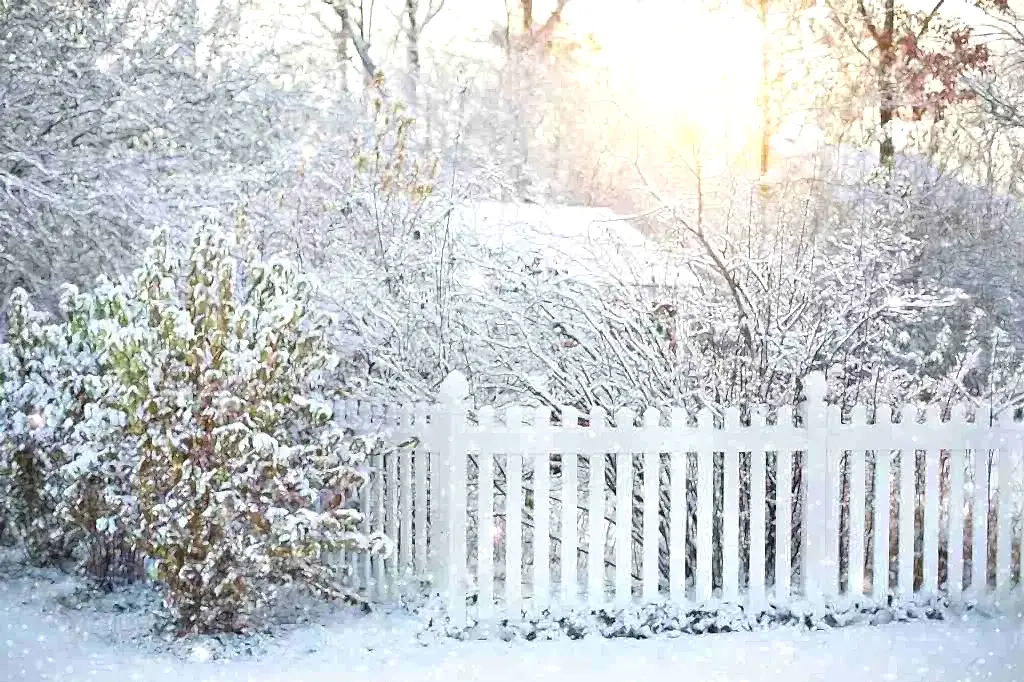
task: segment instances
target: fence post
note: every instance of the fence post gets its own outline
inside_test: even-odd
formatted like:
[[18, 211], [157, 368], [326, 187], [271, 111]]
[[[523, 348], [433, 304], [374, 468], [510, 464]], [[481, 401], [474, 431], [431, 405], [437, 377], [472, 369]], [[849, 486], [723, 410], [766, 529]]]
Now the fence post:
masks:
[[822, 605], [823, 598], [832, 594], [831, 584], [837, 581], [832, 546], [838, 542], [831, 529], [832, 505], [830, 455], [828, 451], [828, 410], [825, 402], [826, 390], [826, 376], [819, 371], [808, 375], [805, 380], [806, 407], [805, 412], [808, 446], [804, 462], [804, 473], [806, 484], [806, 496], [803, 517], [803, 575], [805, 586], [805, 596], [812, 605]]
[[433, 558], [433, 572], [439, 582], [449, 620], [454, 627], [462, 627], [466, 621], [466, 588], [467, 566], [466, 554], [467, 530], [467, 455], [464, 438], [467, 416], [468, 381], [461, 372], [453, 371], [442, 383], [439, 390], [439, 408], [436, 426], [440, 483], [439, 490], [440, 524], [432, 531], [431, 546], [438, 548]]

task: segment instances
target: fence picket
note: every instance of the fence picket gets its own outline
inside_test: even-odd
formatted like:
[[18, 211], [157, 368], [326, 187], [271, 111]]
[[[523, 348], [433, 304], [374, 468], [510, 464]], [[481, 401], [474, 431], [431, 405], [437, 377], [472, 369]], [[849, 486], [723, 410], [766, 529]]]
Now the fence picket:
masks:
[[[577, 600], [578, 586], [578, 538], [579, 528], [577, 510], [578, 476], [578, 459], [576, 450], [562, 451], [562, 508], [561, 531], [561, 597], [563, 605], [574, 606]], [[578, 429], [578, 412], [573, 408], [567, 407], [562, 410], [563, 428], [573, 431]]]
[[[401, 451], [386, 455], [386, 469], [389, 473], [383, 482], [386, 493], [386, 508], [385, 512], [386, 522], [386, 534], [395, 542], [395, 546], [385, 565], [386, 577], [386, 594], [393, 599], [398, 597], [398, 578], [400, 570], [402, 547], [400, 532], [400, 513], [401, 474], [400, 465]], [[388, 405], [382, 416], [384, 424], [389, 427], [395, 426], [399, 418], [397, 408]]]
[[1011, 473], [1011, 487], [1017, 497], [1016, 504], [1012, 505], [1011, 511], [1018, 515], [1010, 531], [1016, 531], [1017, 537], [1016, 568], [1011, 567], [1011, 577], [1015, 579], [1017, 588], [1020, 589], [1024, 583], [1024, 519], [1021, 512], [1024, 496], [1021, 492], [1020, 478], [1024, 475], [1024, 445], [1021, 441], [1021, 421], [1014, 420], [1010, 422], [1018, 435], [1018, 440], [1012, 444], [1011, 455], [1014, 469]]
[[[850, 478], [849, 507], [849, 533], [846, 593], [858, 599], [863, 596], [865, 585], [864, 571], [865, 565], [865, 513], [866, 491], [866, 454], [863, 449], [856, 447], [848, 453]], [[866, 406], [858, 405], [852, 410], [850, 427], [865, 427], [868, 423]]]
[[900, 423], [893, 430], [901, 432], [902, 437], [899, 441], [902, 448], [900, 455], [898, 542], [898, 588], [901, 596], [908, 597], [913, 593], [914, 581], [914, 548], [916, 450], [906, 446], [908, 439], [905, 434], [915, 426], [915, 411], [911, 409], [902, 414]]
[[[827, 497], [826, 540], [824, 551], [825, 561], [822, 568], [822, 595], [828, 599], [836, 597], [839, 593], [840, 585], [840, 527], [842, 500], [842, 443], [826, 437], [825, 466], [826, 484], [823, 489]], [[832, 428], [841, 432], [842, 427], [841, 406], [829, 404], [825, 406], [826, 424], [824, 432], [827, 436]]]
[[[506, 544], [505, 591], [506, 613], [512, 617], [519, 617], [522, 611], [522, 596], [523, 506], [523, 462], [527, 453], [522, 446], [510, 450], [507, 460], [506, 475], [506, 503], [505, 532]], [[524, 434], [523, 411], [519, 406], [511, 406], [506, 413], [506, 422], [513, 436]], [[523, 439], [516, 439], [521, 443]]]
[[624, 444], [628, 442], [627, 434], [633, 431], [634, 416], [631, 410], [624, 408], [616, 412], [615, 425], [617, 438], [615, 459], [616, 469], [615, 514], [615, 603], [617, 607], [626, 607], [632, 600], [632, 529], [633, 461], [632, 451]]
[[[545, 608], [549, 605], [551, 596], [550, 582], [551, 568], [550, 520], [551, 510], [550, 490], [551, 486], [550, 471], [550, 451], [545, 438], [541, 438], [539, 448], [532, 456], [534, 481], [533, 508], [534, 508], [533, 575], [534, 580], [533, 603], [538, 610]], [[534, 410], [533, 429], [539, 434], [545, 434], [550, 427], [550, 412], [548, 407], [540, 406]]]
[[[387, 533], [385, 512], [387, 505], [385, 494], [385, 476], [376, 476], [374, 481], [373, 508], [373, 527], [376, 532]], [[373, 593], [378, 600], [386, 600], [388, 587], [385, 562], [387, 557], [378, 554], [373, 561]], [[364, 402], [358, 404], [358, 424], [371, 424], [373, 420], [372, 406]], [[393, 461], [392, 457], [378, 455], [375, 459], [375, 467], [378, 471], [382, 469], [387, 470], [388, 463]]]
[[[417, 447], [413, 455], [414, 502], [413, 517], [415, 540], [415, 570], [418, 577], [428, 574], [429, 570], [427, 562], [428, 554], [428, 470], [430, 454], [429, 449], [421, 442]], [[413, 425], [415, 431], [426, 430], [428, 407], [426, 403], [417, 403], [414, 407]]]
[[[588, 520], [587, 593], [587, 603], [593, 609], [598, 609], [605, 605], [605, 475], [604, 471], [605, 457], [603, 452], [592, 453], [588, 457], [589, 474], [588, 487], [588, 507], [587, 516]], [[602, 443], [601, 436], [605, 435], [605, 412], [598, 407], [591, 413], [590, 428], [594, 430], [595, 442]]]
[[452, 372], [442, 384], [440, 391], [443, 411], [438, 426], [443, 443], [444, 483], [442, 487], [442, 502], [447, 506], [443, 515], [445, 526], [437, 529], [444, 547], [440, 557], [445, 565], [444, 592], [449, 621], [456, 627], [462, 627], [467, 621], [466, 607], [467, 577], [468, 485], [467, 418], [468, 414], [467, 401], [469, 391], [467, 378], [459, 372]]
[[385, 523], [384, 528], [385, 532], [395, 543], [392, 551], [384, 562], [384, 594], [391, 598], [396, 596], [395, 592], [398, 560], [401, 549], [398, 533], [399, 528], [398, 511], [398, 486], [399, 482], [398, 453], [391, 453], [385, 457], [385, 468], [386, 472], [382, 485], [384, 492], [385, 507], [384, 512]]
[[[362, 517], [359, 526], [360, 532], [367, 535], [372, 532], [371, 519], [371, 510], [374, 484], [371, 478], [362, 488], [359, 501], [360, 513]], [[372, 557], [366, 553], [361, 553], [357, 556], [358, 562], [356, 570], [360, 587], [363, 594], [368, 597], [372, 595]]]
[[[739, 594], [739, 584], [738, 579], [740, 555], [739, 540], [739, 477], [740, 471], [739, 452], [732, 442], [727, 442], [724, 457], [723, 518], [722, 560], [723, 572], [723, 599], [728, 602], [737, 602]], [[734, 438], [743, 427], [740, 422], [740, 410], [736, 407], [728, 407], [725, 412], [724, 430]]]
[[395, 584], [399, 594], [405, 594], [406, 587], [410, 584], [413, 571], [413, 545], [412, 524], [413, 520], [412, 477], [412, 451], [404, 447], [398, 454], [398, 565], [395, 575]]
[[[494, 594], [494, 453], [485, 449], [478, 456], [477, 520], [477, 555], [478, 613], [481, 618], [488, 618], [493, 614], [495, 605]], [[488, 406], [481, 409], [479, 415], [480, 428], [494, 427], [496, 423], [494, 409]]]
[[[685, 574], [686, 552], [686, 531], [688, 506], [686, 496], [686, 473], [688, 453], [684, 450], [676, 450], [670, 453], [669, 472], [670, 487], [669, 500], [669, 521], [670, 599], [678, 605], [686, 601], [686, 578]], [[671, 427], [677, 433], [683, 433], [688, 430], [686, 412], [680, 408], [674, 408], [671, 414]]]
[[[939, 545], [940, 473], [939, 469], [941, 454], [940, 449], [930, 448], [925, 451], [923, 539], [922, 579], [921, 593], [928, 596], [934, 596], [938, 594]], [[927, 428], [933, 432], [944, 427], [938, 407], [932, 404], [926, 411], [925, 423]]]
[[800, 462], [803, 469], [803, 487], [801, 572], [806, 597], [814, 604], [831, 592], [830, 585], [835, 583], [835, 567], [832, 563], [831, 545], [834, 539], [831, 526], [831, 490], [833, 486], [829, 462], [830, 456], [828, 422], [829, 413], [825, 400], [827, 392], [827, 382], [824, 373], [816, 372], [807, 376], [804, 382], [805, 400], [803, 410], [809, 443]]
[[1011, 486], [1016, 497], [1016, 503], [1012, 505], [1012, 512], [1017, 516], [1013, 521], [1011, 530], [1016, 534], [1017, 551], [1014, 553], [1016, 558], [1016, 568], [1010, 567], [1013, 575], [1018, 592], [1024, 585], [1024, 493], [1021, 486], [1021, 480], [1024, 475], [1024, 421], [1016, 419], [1017, 414], [1009, 413], [1007, 417], [1007, 423], [1003, 426], [1012, 430], [1012, 435], [1008, 441], [1014, 468], [1011, 473]]
[[[965, 536], [964, 531], [964, 485], [966, 458], [966, 450], [956, 447], [949, 451], [949, 500], [947, 564], [947, 579], [945, 588], [951, 600], [958, 601], [963, 591], [964, 553]], [[967, 410], [965, 405], [957, 405], [951, 414], [951, 423], [964, 431], [969, 429]]]
[[[776, 467], [776, 543], [774, 596], [777, 601], [787, 600], [790, 596], [792, 576], [792, 545], [791, 541], [792, 525], [792, 492], [793, 460], [792, 451], [787, 448], [782, 448], [777, 452]], [[791, 407], [785, 406], [779, 409], [775, 426], [783, 433], [793, 429], [793, 412]]]
[[[374, 509], [374, 492], [376, 488], [376, 482], [372, 476], [361, 490], [360, 501], [360, 511], [362, 518], [360, 525], [360, 531], [365, 534], [369, 534], [374, 530], [372, 516]], [[360, 558], [360, 563], [358, 570], [362, 590], [367, 597], [372, 597], [374, 593], [373, 565], [376, 560], [370, 554], [363, 554]], [[353, 426], [358, 424], [359, 418], [360, 403], [353, 399], [346, 399], [344, 403], [345, 409], [345, 426]], [[375, 470], [378, 460], [374, 457], [368, 457], [367, 464], [371, 471]]]
[[[657, 600], [659, 591], [658, 563], [659, 559], [659, 517], [660, 495], [660, 454], [656, 449], [648, 448], [644, 451], [643, 464], [643, 524], [642, 595], [645, 602], [650, 603]], [[657, 410], [649, 409], [644, 413], [643, 424], [646, 433], [655, 432], [659, 425], [660, 414]]]
[[997, 595], [1001, 597], [1008, 592], [1010, 584], [1011, 551], [1012, 547], [1011, 530], [1012, 492], [1010, 476], [1012, 469], [1011, 453], [1005, 444], [997, 451], [996, 473], [998, 489], [997, 511], [996, 546], [996, 583], [995, 587]]
[[[404, 594], [412, 573], [413, 557], [413, 505], [412, 492], [413, 486], [412, 453], [411, 448], [403, 447], [399, 453], [399, 560], [396, 578], [401, 594]], [[412, 424], [413, 407], [409, 404], [403, 404], [399, 409], [397, 417], [397, 428], [401, 430], [408, 429]]]
[[971, 572], [970, 592], [973, 598], [978, 599], [982, 598], [987, 590], [988, 578], [988, 526], [989, 484], [988, 449], [978, 447], [974, 452], [973, 472], [974, 479], [972, 515]]
[[[892, 453], [888, 448], [874, 450], [875, 471], [874, 484], [873, 532], [873, 578], [872, 595], [875, 602], [879, 604], [885, 603], [890, 589], [890, 530], [892, 503], [892, 492], [891, 469]], [[887, 404], [876, 408], [874, 430], [891, 436], [893, 431], [892, 410]]]
[[[442, 491], [446, 489], [447, 466], [442, 466], [441, 447], [433, 447], [427, 457], [429, 464], [428, 489], [429, 493], [428, 546], [428, 555], [429, 571], [432, 579], [438, 585], [444, 585], [447, 581], [445, 570], [446, 539], [443, 531], [445, 527], [445, 506]], [[445, 437], [442, 430], [444, 420], [443, 405], [429, 406], [430, 429], [436, 432], [435, 436]]]
[[[374, 530], [381, 533], [387, 533], [385, 513], [387, 502], [385, 495], [385, 479], [387, 475], [385, 472], [385, 476], [376, 476], [374, 483], [373, 508], [373, 520]], [[374, 559], [373, 576], [374, 594], [379, 601], [387, 598], [386, 556], [379, 555]], [[392, 457], [378, 456], [377, 461], [377, 468], [387, 471], [389, 463], [394, 462]]]
[[[755, 610], [761, 608], [764, 604], [766, 589], [765, 557], [766, 547], [766, 521], [767, 507], [766, 502], [767, 458], [764, 448], [756, 448], [751, 454], [750, 499], [750, 540], [748, 590], [750, 606]], [[767, 429], [766, 412], [763, 408], [755, 411], [751, 426], [763, 429]]]
[[697, 604], [709, 603], [712, 597], [713, 575], [713, 525], [714, 503], [714, 452], [710, 445], [714, 428], [713, 417], [709, 411], [702, 409], [698, 416], [698, 432], [707, 438], [698, 441], [701, 447], [697, 455], [697, 559], [695, 585]]

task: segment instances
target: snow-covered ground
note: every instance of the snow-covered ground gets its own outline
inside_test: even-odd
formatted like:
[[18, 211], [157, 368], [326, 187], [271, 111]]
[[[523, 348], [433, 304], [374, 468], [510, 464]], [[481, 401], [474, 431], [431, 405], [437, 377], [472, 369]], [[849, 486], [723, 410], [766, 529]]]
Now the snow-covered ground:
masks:
[[102, 594], [58, 571], [27, 569], [12, 550], [0, 549], [0, 682], [81, 682], [98, 680], [116, 682], [419, 682], [648, 682], [655, 679], [706, 682], [981, 682], [1015, 682], [1024, 679], [1024, 615], [972, 616], [960, 620], [915, 622], [814, 631], [785, 628], [741, 633], [653, 638], [648, 640], [587, 638], [546, 641], [461, 641], [443, 639], [425, 629], [424, 618], [399, 611], [369, 613], [293, 602], [277, 614], [274, 634], [184, 642], [155, 634], [157, 596], [144, 586]]
[[203, 662], [200, 650], [192, 660], [139, 646], [140, 627], [124, 626], [138, 617], [130, 594], [91, 601], [76, 600], [75, 583], [45, 573], [0, 581], [0, 630], [6, 655], [0, 658], [0, 681], [19, 681], [214, 682], [413, 682], [435, 680], [466, 682], [636, 682], [652, 680], [693, 680], [699, 682], [880, 682], [890, 680], [901, 682], [1014, 682], [1024, 678], [1024, 618], [973, 616], [963, 621], [907, 623], [814, 632], [780, 629], [761, 632], [637, 640], [595, 638], [541, 642], [457, 641], [422, 638], [421, 622], [412, 616], [396, 614], [336, 614], [327, 624], [296, 626], [279, 634], [256, 654]]

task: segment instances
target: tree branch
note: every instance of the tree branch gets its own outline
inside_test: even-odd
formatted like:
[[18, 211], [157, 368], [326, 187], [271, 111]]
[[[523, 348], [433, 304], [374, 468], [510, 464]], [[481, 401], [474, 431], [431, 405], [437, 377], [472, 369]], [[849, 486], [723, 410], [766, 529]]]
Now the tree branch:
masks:
[[350, 14], [348, 0], [332, 0], [331, 5], [341, 22], [343, 31], [349, 38], [355, 48], [367, 77], [372, 81], [378, 81], [383, 75], [370, 53], [370, 48], [362, 21], [359, 22], [359, 32], [354, 31]]
[[923, 37], [929, 28], [932, 21], [946, 1], [944, 0], [937, 0], [936, 4], [925, 18], [919, 31], [916, 35], [916, 39], [919, 40]]
[[870, 15], [863, 0], [858, 0], [858, 9], [870, 34], [877, 44], [881, 45], [881, 36]]

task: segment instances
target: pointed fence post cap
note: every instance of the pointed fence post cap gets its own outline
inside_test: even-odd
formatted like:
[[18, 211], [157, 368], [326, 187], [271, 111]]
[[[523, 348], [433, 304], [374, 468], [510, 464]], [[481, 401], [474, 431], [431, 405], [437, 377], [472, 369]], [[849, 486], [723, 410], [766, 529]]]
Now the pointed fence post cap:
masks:
[[804, 383], [805, 393], [808, 401], [813, 402], [824, 402], [827, 392], [827, 384], [825, 372], [816, 371], [808, 374], [805, 379]]
[[469, 394], [469, 387], [467, 378], [460, 370], [453, 371], [444, 379], [439, 388], [439, 398], [444, 402], [455, 403], [459, 403], [465, 400]]

